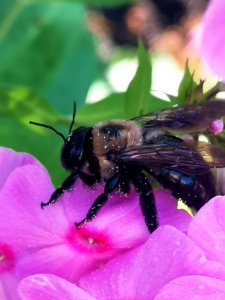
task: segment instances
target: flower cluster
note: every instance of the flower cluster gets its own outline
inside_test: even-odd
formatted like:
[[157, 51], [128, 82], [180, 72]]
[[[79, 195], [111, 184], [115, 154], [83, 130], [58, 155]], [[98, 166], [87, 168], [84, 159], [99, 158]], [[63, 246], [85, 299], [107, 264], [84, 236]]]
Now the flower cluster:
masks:
[[160, 226], [151, 236], [146, 228], [138, 202], [138, 196], [133, 189], [128, 196], [115, 192], [93, 221], [77, 229], [73, 224], [84, 217], [92, 202], [103, 189], [100, 183], [92, 188], [85, 186], [81, 181], [77, 182], [72, 190], [65, 193], [56, 204], [41, 210], [40, 205], [41, 201], [46, 201], [54, 190], [49, 175], [41, 164], [31, 156], [4, 148], [0, 148], [1, 175], [0, 182], [0, 287], [0, 300], [21, 299], [47, 299], [105, 299], [109, 300], [120, 299], [193, 299], [195, 295], [200, 299], [225, 298], [225, 262], [224, 258], [225, 246], [225, 220], [223, 216], [225, 206], [224, 197], [217, 197], [212, 200], [193, 218], [183, 210], [177, 210], [175, 199], [167, 192], [161, 189], [154, 190], [159, 217]]

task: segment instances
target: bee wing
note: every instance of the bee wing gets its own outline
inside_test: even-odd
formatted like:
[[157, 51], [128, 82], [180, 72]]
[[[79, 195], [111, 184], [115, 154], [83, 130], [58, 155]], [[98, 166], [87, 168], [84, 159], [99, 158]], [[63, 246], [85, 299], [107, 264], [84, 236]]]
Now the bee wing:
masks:
[[141, 145], [134, 147], [126, 148], [116, 153], [114, 158], [117, 162], [135, 165], [139, 166], [143, 168], [164, 168], [173, 169], [188, 174], [194, 174], [194, 175], [207, 173], [209, 170], [209, 168], [220, 167], [225, 167], [225, 150], [209, 144], [202, 142], [187, 141], [176, 145], [156, 144]]
[[177, 107], [169, 109], [159, 111], [154, 113], [141, 116], [131, 119], [143, 124], [143, 130], [146, 130], [154, 128], [159, 128], [163, 129], [167, 132], [171, 132], [171, 133], [179, 131], [189, 133], [196, 132], [200, 132], [204, 130], [216, 119], [220, 118], [225, 115], [225, 101], [219, 100], [212, 101], [208, 101], [202, 104], [188, 105], [181, 107]]

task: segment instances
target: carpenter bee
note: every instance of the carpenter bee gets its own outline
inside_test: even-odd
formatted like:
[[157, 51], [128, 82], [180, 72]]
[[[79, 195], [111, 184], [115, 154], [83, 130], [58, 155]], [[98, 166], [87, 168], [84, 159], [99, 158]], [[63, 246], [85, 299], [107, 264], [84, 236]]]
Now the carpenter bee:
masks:
[[74, 225], [78, 227], [85, 223], [91, 221], [106, 202], [110, 193], [116, 190], [128, 193], [131, 183], [138, 193], [141, 208], [148, 231], [153, 232], [158, 226], [158, 220], [151, 180], [152, 177], [165, 188], [170, 190], [173, 196], [180, 198], [190, 207], [197, 211], [211, 198], [216, 194], [210, 168], [216, 168], [225, 167], [225, 150], [205, 142], [200, 142], [193, 139], [186, 140], [182, 136], [186, 133], [199, 133], [205, 130], [215, 120], [225, 115], [225, 101], [215, 100], [199, 104], [189, 105], [159, 111], [155, 113], [143, 115], [129, 120], [114, 120], [101, 122], [92, 127], [81, 127], [73, 129], [76, 111], [76, 104], [74, 103], [73, 115], [67, 138], [51, 126], [35, 122], [30, 122], [31, 124], [48, 128], [61, 136], [64, 142], [61, 152], [61, 158], [62, 166], [71, 173], [60, 187], [56, 189], [47, 202], [41, 203], [42, 207], [55, 203], [64, 192], [72, 188], [78, 177], [87, 184], [92, 185], [100, 181], [104, 181], [104, 191], [93, 202], [85, 218]]

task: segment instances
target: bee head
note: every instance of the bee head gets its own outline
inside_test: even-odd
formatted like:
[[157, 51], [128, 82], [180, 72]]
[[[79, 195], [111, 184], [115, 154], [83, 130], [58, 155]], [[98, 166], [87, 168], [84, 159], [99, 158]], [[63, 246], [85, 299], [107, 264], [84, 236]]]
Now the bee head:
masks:
[[85, 127], [79, 127], [71, 132], [68, 137], [63, 146], [61, 152], [61, 162], [64, 168], [68, 170], [80, 169], [83, 165], [85, 161], [85, 152], [86, 138], [90, 132], [91, 128]]
[[84, 162], [85, 139], [86, 139], [88, 133], [91, 132], [91, 128], [84, 127], [80, 127], [74, 130], [72, 130], [75, 120], [76, 108], [76, 104], [74, 101], [73, 114], [73, 115], [69, 130], [69, 133], [67, 138], [60, 132], [53, 127], [49, 125], [44, 124], [31, 121], [29, 123], [33, 125], [44, 127], [49, 129], [53, 131], [63, 139], [64, 143], [64, 144], [61, 151], [61, 161], [64, 168], [68, 170], [80, 169], [83, 166]]

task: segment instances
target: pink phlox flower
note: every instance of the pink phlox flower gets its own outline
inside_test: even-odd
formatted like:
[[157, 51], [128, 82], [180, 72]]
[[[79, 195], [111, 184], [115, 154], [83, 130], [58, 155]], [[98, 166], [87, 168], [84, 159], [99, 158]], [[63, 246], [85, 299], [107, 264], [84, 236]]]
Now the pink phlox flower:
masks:
[[[19, 287], [19, 291], [24, 300], [36, 299], [34, 295], [41, 294], [45, 300], [56, 299], [80, 299], [79, 295], [83, 293], [87, 293], [87, 299], [109, 300], [114, 299], [126, 300], [129, 299], [148, 300], [155, 299], [156, 295], [165, 285], [181, 276], [195, 275], [202, 276], [208, 275], [220, 279], [225, 279], [225, 269], [222, 265], [212, 261], [207, 260], [203, 252], [192, 240], [175, 228], [170, 226], [160, 226], [148, 239], [145, 243], [140, 246], [112, 259], [100, 268], [93, 271], [82, 278], [76, 285], [51, 275], [36, 275], [25, 278], [21, 283]], [[181, 299], [179, 298], [170, 298], [173, 299]]]
[[[217, 196], [210, 200], [196, 215], [191, 222], [188, 231], [188, 235], [204, 252], [207, 258], [225, 268], [225, 220], [224, 216], [225, 212], [225, 196]], [[210, 300], [212, 299], [221, 300], [225, 299], [225, 282], [224, 278], [215, 276], [216, 274], [206, 272], [203, 276], [185, 276], [179, 277], [169, 283], [161, 289], [156, 298], [157, 300], [166, 299], [191, 299]]]
[[[146, 240], [148, 233], [143, 222], [136, 212], [137, 204], [134, 197], [129, 203], [128, 199], [121, 199], [122, 205], [112, 207], [107, 209], [107, 204], [105, 213], [100, 212], [98, 218], [94, 221], [79, 229], [75, 228], [74, 222], [82, 219], [90, 206], [91, 202], [100, 192], [101, 186], [97, 186], [95, 190], [91, 190], [82, 183], [78, 181], [74, 190], [65, 194], [56, 204], [43, 210], [40, 208], [40, 201], [47, 201], [54, 189], [47, 173], [42, 169], [36, 166], [29, 166], [18, 167], [9, 177], [0, 194], [0, 204], [5, 208], [0, 211], [0, 241], [6, 242], [13, 250], [16, 255], [17, 261], [16, 266], [17, 272], [20, 276], [42, 272], [54, 273], [73, 281], [80, 277], [80, 276], [104, 263], [113, 256], [138, 245]], [[129, 218], [133, 221], [130, 223], [126, 222]], [[115, 197], [120, 197], [120, 195], [115, 195]]]
[[98, 299], [110, 299], [110, 294], [113, 299], [152, 299], [163, 286], [170, 281], [178, 277], [191, 274], [196, 275], [207, 275], [225, 279], [225, 269], [221, 264], [207, 260], [203, 251], [188, 237], [173, 227], [169, 226], [162, 226], [153, 233], [143, 245], [109, 261], [104, 268], [94, 271], [81, 279], [79, 283], [82, 288]]
[[[0, 300], [17, 300], [18, 298], [16, 291], [18, 280], [17, 276], [15, 274], [15, 268], [16, 256], [11, 246], [7, 241], [0, 241]], [[3, 188], [9, 176], [16, 168], [27, 165], [33, 165], [42, 168], [42, 165], [32, 156], [28, 154], [23, 153], [19, 153], [10, 149], [7, 149], [3, 147], [0, 147], [0, 164], [1, 168], [0, 173], [1, 174], [0, 179], [0, 190]], [[5, 203], [2, 203], [1, 209], [4, 213], [4, 207]], [[0, 227], [1, 228], [0, 233], [4, 228]]]
[[[97, 184], [92, 188], [88, 187], [78, 179], [73, 189], [65, 193], [57, 203], [42, 210], [40, 206], [41, 201], [47, 201], [54, 190], [48, 174], [42, 165], [31, 157], [24, 154], [24, 159], [20, 155], [18, 159], [14, 157], [15, 152], [4, 148], [4, 156], [12, 156], [16, 162], [13, 169], [12, 159], [10, 159], [10, 171], [6, 175], [0, 194], [0, 203], [1, 207], [0, 214], [0, 245], [4, 245], [0, 251], [3, 258], [7, 258], [11, 267], [11, 274], [16, 274], [16, 279], [37, 273], [51, 273], [76, 283], [80, 277], [105, 264], [112, 258], [139, 246], [147, 240], [150, 234], [147, 229], [140, 209], [138, 196], [133, 188], [128, 196], [116, 192], [110, 195], [108, 202], [93, 221], [76, 230], [74, 223], [83, 219], [94, 200], [103, 190], [103, 184]], [[186, 232], [191, 218], [185, 211], [177, 211], [176, 206], [176, 200], [167, 192], [159, 188], [155, 194], [160, 224], [171, 224]], [[4, 278], [0, 268], [0, 279]], [[6, 160], [2, 168], [7, 168]], [[2, 265], [7, 261], [1, 260]], [[25, 166], [23, 162], [28, 162]]]

